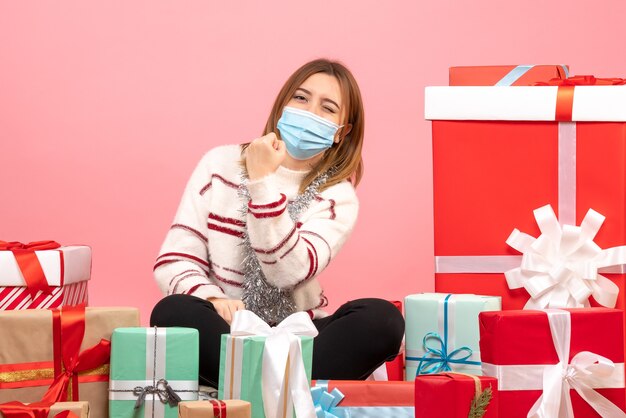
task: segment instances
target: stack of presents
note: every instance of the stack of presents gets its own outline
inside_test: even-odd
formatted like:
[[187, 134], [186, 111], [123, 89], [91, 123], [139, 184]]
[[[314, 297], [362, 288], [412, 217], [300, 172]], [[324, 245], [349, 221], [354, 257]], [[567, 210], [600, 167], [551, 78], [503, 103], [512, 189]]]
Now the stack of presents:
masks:
[[511, 418], [522, 417], [626, 417], [624, 305], [626, 278], [626, 81], [569, 75], [567, 66], [460, 67], [450, 69], [450, 86], [425, 88], [425, 117], [432, 122], [434, 185], [435, 293], [414, 294], [405, 298], [406, 337], [403, 352], [376, 372], [374, 381], [311, 381], [312, 348], [315, 329], [305, 313], [294, 314], [273, 329], [249, 311], [237, 312], [229, 335], [223, 335], [219, 390], [214, 399], [205, 399], [198, 385], [198, 331], [184, 328], [140, 328], [137, 309], [85, 307], [92, 252], [85, 246], [61, 247], [56, 242], [0, 243], [0, 416], [80, 418], [217, 417], [318, 418], [373, 417]]

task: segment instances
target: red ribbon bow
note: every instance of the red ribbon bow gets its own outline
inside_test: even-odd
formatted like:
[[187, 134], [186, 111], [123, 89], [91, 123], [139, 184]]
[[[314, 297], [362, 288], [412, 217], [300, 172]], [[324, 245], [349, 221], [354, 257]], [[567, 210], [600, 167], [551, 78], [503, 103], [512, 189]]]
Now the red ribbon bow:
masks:
[[538, 82], [534, 85], [541, 86], [558, 86], [556, 110], [555, 111], [555, 121], [572, 121], [572, 116], [575, 86], [608, 85], [626, 85], [626, 79], [618, 78], [597, 78], [591, 75], [583, 75], [581, 76], [574, 76], [564, 79], [554, 78], [546, 82]]
[[58, 242], [47, 240], [49, 241], [38, 241], [25, 244], [18, 242], [10, 242], [0, 241], [0, 250], [12, 251], [14, 255], [23, 276], [32, 299], [34, 299], [39, 290], [48, 295], [52, 292], [52, 288], [49, 286], [41, 265], [35, 253], [38, 250], [47, 250], [60, 248], [62, 246]]
[[534, 85], [553, 86], [571, 86], [594, 85], [622, 85], [626, 84], [626, 79], [620, 78], [597, 78], [592, 75], [582, 75], [578, 76], [574, 76], [567, 78], [563, 79], [559, 78], [555, 78], [551, 79], [546, 82], [538, 82]]
[[[47, 418], [53, 403], [47, 402], [41, 402], [26, 404], [16, 401], [13, 402], [8, 402], [0, 405], [0, 411], [4, 416], [6, 418]], [[79, 418], [78, 416], [69, 410], [65, 410], [58, 413], [53, 417], [57, 418]]]
[[53, 322], [55, 377], [53, 382], [42, 399], [43, 402], [60, 402], [68, 400], [79, 400], [78, 387], [78, 373], [93, 369], [109, 362], [110, 356], [110, 341], [103, 339], [97, 344], [80, 353], [80, 347], [85, 333], [85, 304], [75, 306], [64, 306], [60, 312], [57, 308], [53, 310]]

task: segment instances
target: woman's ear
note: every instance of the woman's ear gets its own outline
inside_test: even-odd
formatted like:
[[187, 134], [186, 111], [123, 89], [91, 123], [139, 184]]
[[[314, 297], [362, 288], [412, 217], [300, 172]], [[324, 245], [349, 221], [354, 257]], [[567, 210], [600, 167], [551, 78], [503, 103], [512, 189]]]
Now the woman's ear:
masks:
[[352, 128], [352, 124], [346, 124], [338, 131], [338, 135], [335, 136], [334, 143], [338, 143], [350, 133]]

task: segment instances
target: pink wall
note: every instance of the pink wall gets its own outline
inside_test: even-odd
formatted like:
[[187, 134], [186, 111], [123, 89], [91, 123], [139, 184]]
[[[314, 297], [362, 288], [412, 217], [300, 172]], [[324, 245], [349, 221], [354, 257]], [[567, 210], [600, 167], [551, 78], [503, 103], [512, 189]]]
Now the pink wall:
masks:
[[354, 235], [322, 277], [332, 308], [351, 298], [374, 296], [396, 299], [413, 292], [432, 290], [432, 189], [429, 124], [423, 120], [423, 86], [446, 83], [449, 65], [529, 63], [570, 63], [573, 73], [612, 76], [626, 76], [626, 57], [623, 53], [625, 2], [614, 0], [592, 8], [588, 2], [543, 1], [507, 2], [493, 0], [383, 1], [359, 0], [303, 2], [286, 1], [119, 1], [0, 2], [0, 239], [26, 241], [52, 238], [66, 244], [81, 243], [93, 246], [94, 262], [91, 290], [91, 305], [139, 305], [144, 323], [160, 295], [152, 278], [152, 265], [192, 168], [205, 151], [218, 144], [248, 141], [259, 135], [277, 90], [292, 71], [307, 60], [321, 56], [340, 58], [354, 71], [363, 92], [367, 117], [365, 157], [367, 173], [359, 190], [362, 211]]

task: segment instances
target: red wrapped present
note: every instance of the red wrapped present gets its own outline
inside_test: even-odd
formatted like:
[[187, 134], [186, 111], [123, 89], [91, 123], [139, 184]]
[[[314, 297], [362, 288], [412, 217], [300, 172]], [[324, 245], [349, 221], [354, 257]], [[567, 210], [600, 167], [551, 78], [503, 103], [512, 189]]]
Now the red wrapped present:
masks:
[[449, 86], [527, 86], [539, 82], [546, 82], [552, 79], [557, 78], [563, 79], [569, 76], [569, 70], [567, 65], [502, 65], [498, 66], [462, 66], [450, 67], [449, 72]]
[[414, 387], [413, 382], [405, 382], [395, 381], [391, 382], [324, 380], [312, 381], [312, 394], [316, 410], [324, 413], [328, 417], [355, 417], [400, 418], [414, 418]]
[[621, 310], [601, 308], [551, 309], [543, 311], [523, 310], [484, 312], [479, 315], [481, 340], [480, 345], [483, 374], [498, 377], [499, 415], [506, 418], [528, 417], [625, 417], [626, 402], [624, 388], [624, 339], [623, 328], [624, 314]]
[[469, 417], [484, 418], [498, 418], [498, 384], [496, 378], [485, 376], [477, 376], [459, 373], [442, 373], [444, 374], [418, 375], [415, 380], [415, 416], [433, 418], [465, 418]]
[[86, 246], [63, 246], [53, 241], [32, 242], [28, 244], [0, 241], [0, 310], [39, 309], [54, 308], [66, 305], [86, 304], [88, 298], [87, 285], [91, 275], [91, 249]]
[[[591, 76], [554, 81], [562, 85], [515, 87], [427, 87], [425, 117], [433, 120], [434, 222], [436, 267], [435, 290], [444, 293], [473, 293], [502, 296], [502, 309], [521, 309], [530, 298], [526, 289], [508, 289], [504, 272], [521, 266], [522, 256], [505, 242], [515, 227], [536, 237], [541, 233], [532, 215], [534, 209], [549, 204], [557, 211], [561, 225], [579, 225], [590, 207], [606, 217], [606, 221], [593, 240], [601, 249], [626, 245], [626, 155], [623, 151], [626, 146], [626, 87], [620, 79], [596, 79]], [[621, 288], [616, 306], [624, 309], [625, 267], [619, 264], [599, 271]], [[561, 280], [555, 276], [550, 280]]]
[[137, 308], [86, 308], [78, 306], [49, 310], [0, 311], [0, 329], [2, 333], [0, 340], [0, 403], [13, 401], [30, 402], [45, 402], [86, 401], [90, 404], [92, 418], [107, 418], [108, 401], [110, 340], [113, 328], [139, 326], [139, 314]]
[[[404, 379], [404, 347], [404, 342], [401, 348], [401, 352], [392, 360], [386, 362], [385, 365], [386, 365], [387, 379], [389, 381], [403, 381]], [[389, 301], [392, 303], [403, 313], [402, 301]]]

